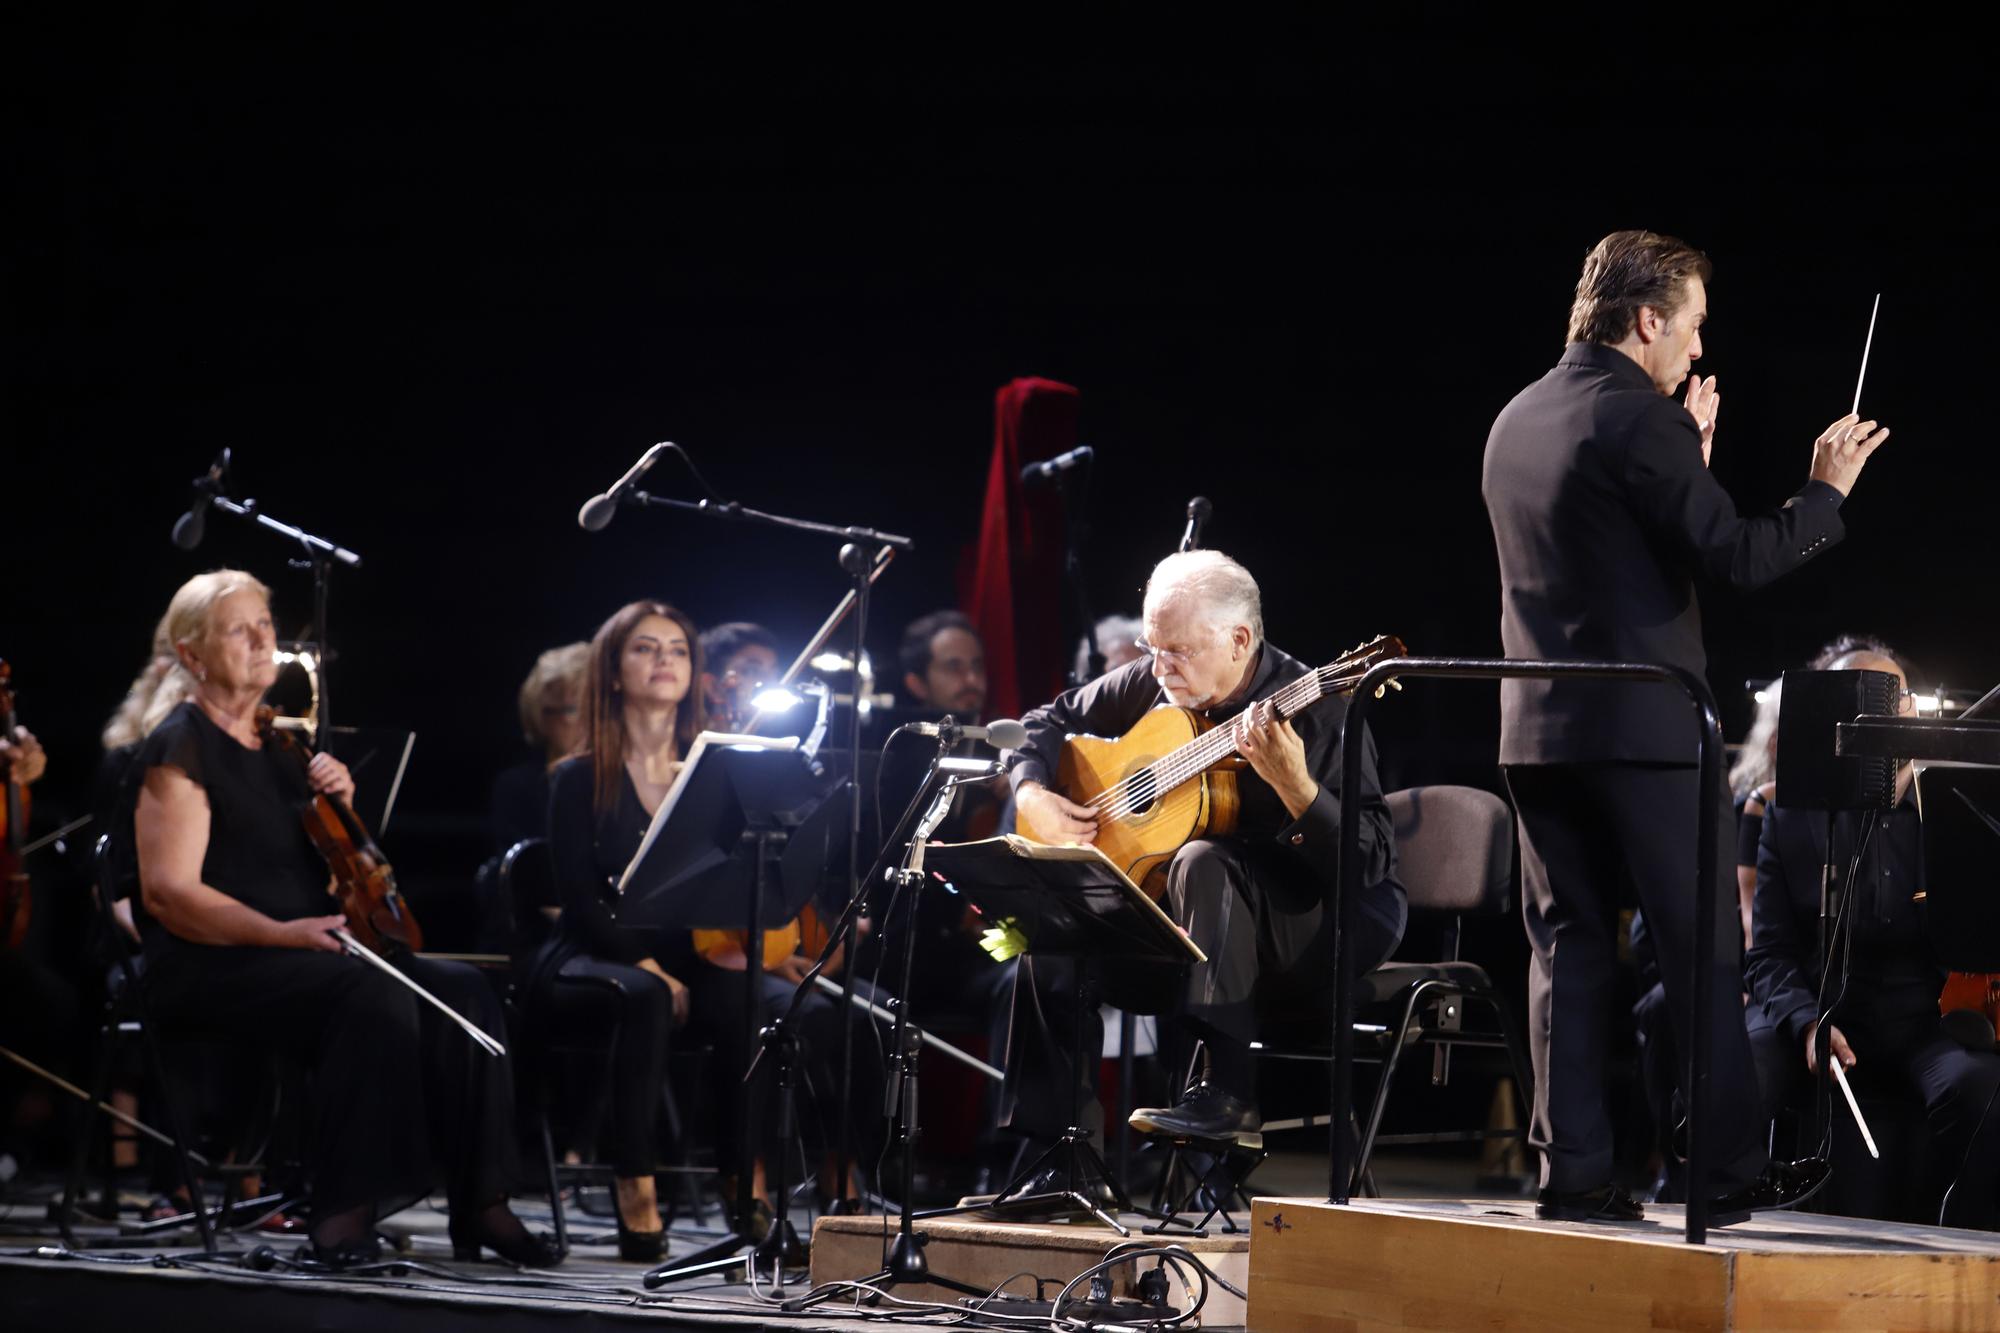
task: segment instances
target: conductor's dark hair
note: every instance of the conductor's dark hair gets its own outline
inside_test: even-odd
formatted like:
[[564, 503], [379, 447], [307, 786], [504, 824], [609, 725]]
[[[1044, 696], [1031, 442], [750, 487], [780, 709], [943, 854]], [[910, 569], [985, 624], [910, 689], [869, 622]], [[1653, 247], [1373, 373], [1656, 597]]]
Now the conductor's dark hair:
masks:
[[1618, 344], [1633, 331], [1640, 307], [1650, 307], [1670, 319], [1685, 300], [1687, 279], [1698, 276], [1706, 284], [1713, 270], [1707, 255], [1676, 238], [1641, 230], [1613, 232], [1597, 243], [1585, 258], [1569, 316], [1568, 341], [1574, 343]]
[[899, 661], [904, 674], [926, 675], [932, 659], [931, 644], [937, 634], [946, 629], [961, 629], [979, 638], [977, 628], [969, 617], [957, 610], [947, 609], [933, 612], [912, 621], [904, 630], [899, 647]]

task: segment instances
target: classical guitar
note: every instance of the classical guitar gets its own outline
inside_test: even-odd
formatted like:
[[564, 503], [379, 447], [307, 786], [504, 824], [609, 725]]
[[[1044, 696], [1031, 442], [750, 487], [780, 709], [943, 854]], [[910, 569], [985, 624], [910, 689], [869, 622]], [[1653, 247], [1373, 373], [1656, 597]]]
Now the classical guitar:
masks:
[[[1165, 892], [1166, 866], [1182, 845], [1200, 837], [1226, 836], [1235, 830], [1238, 813], [1237, 772], [1246, 764], [1237, 751], [1233, 728], [1213, 726], [1191, 709], [1162, 706], [1151, 711], [1118, 740], [1073, 735], [1065, 741], [1054, 785], [1059, 794], [1098, 811], [1096, 846], [1155, 899]], [[1286, 685], [1270, 698], [1279, 716], [1290, 719], [1323, 698], [1350, 692], [1369, 669], [1383, 660], [1407, 655], [1403, 642], [1394, 636], [1380, 636]]]

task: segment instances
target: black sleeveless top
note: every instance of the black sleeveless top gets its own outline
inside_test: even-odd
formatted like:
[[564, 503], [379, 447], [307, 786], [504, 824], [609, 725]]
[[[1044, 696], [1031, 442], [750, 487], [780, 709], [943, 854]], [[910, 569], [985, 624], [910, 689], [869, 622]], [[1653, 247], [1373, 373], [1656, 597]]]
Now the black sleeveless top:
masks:
[[[216, 724], [192, 700], [177, 707], [141, 744], [128, 774], [135, 795], [148, 771], [161, 765], [178, 769], [206, 792], [212, 820], [202, 868], [202, 882], [278, 920], [333, 913], [339, 908], [327, 890], [329, 872], [304, 831], [298, 808], [310, 793], [298, 758], [269, 745], [257, 750], [248, 749]], [[180, 942], [155, 920], [142, 914], [143, 934], [150, 954]]]

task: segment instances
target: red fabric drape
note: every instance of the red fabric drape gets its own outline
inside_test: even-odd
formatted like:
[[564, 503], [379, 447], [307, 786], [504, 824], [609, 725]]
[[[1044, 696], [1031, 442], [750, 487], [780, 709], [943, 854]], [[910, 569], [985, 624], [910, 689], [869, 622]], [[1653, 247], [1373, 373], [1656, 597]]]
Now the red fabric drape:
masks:
[[1073, 386], [1033, 377], [1013, 380], [996, 392], [994, 440], [978, 541], [960, 565], [960, 605], [977, 626], [985, 647], [989, 678], [988, 717], [1018, 717], [1023, 709], [1048, 701], [1063, 688], [1065, 654], [1062, 636], [1063, 519], [1060, 502], [1052, 487], [1022, 488], [1018, 477], [1023, 464], [1046, 459], [1075, 447], [1080, 393]]

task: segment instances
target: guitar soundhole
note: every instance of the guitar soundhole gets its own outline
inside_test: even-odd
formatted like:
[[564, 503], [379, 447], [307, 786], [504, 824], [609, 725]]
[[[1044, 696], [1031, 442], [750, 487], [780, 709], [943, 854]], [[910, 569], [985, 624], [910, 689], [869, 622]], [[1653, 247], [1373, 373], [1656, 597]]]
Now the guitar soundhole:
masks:
[[1151, 813], [1160, 798], [1158, 776], [1150, 766], [1141, 768], [1130, 774], [1126, 781], [1127, 794], [1124, 804], [1129, 818], [1141, 820]]

